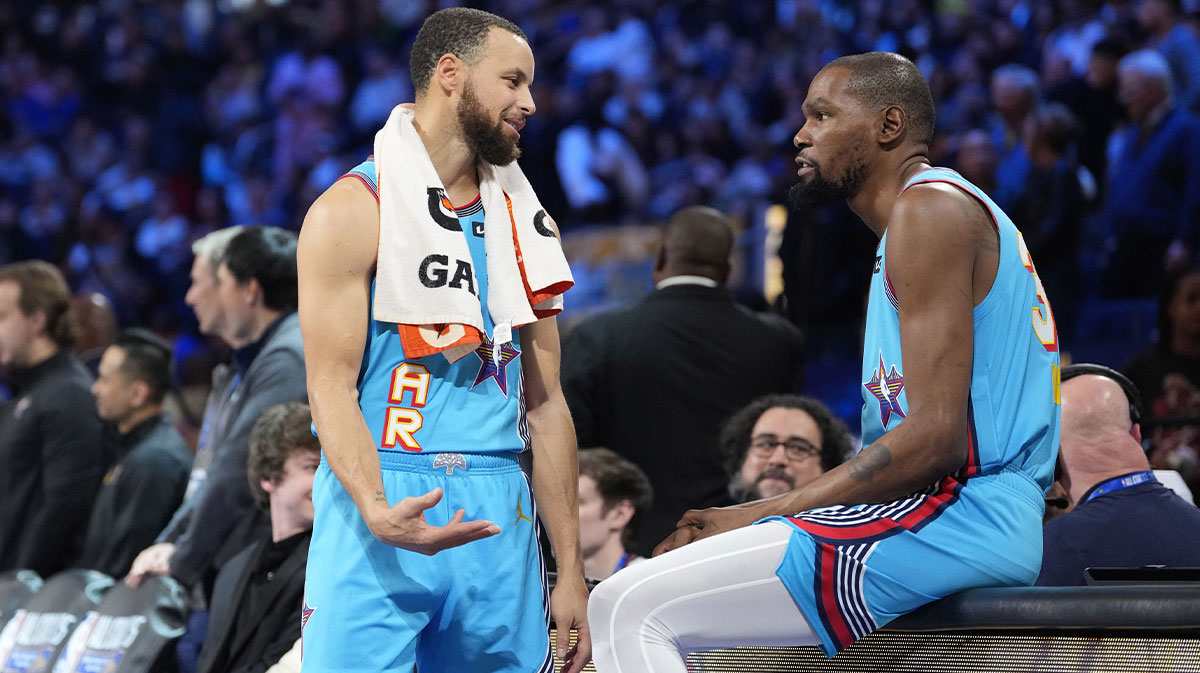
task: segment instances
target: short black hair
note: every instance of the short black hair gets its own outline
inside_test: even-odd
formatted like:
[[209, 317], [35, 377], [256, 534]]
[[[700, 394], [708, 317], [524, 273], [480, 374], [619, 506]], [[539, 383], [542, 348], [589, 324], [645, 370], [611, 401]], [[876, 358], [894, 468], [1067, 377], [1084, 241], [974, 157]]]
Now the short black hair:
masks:
[[719, 447], [724, 460], [727, 473], [731, 478], [740, 472], [750, 445], [752, 431], [760, 416], [771, 408], [797, 409], [805, 412], [814, 420], [821, 434], [820, 458], [823, 471], [827, 471], [843, 463], [849, 456], [851, 449], [851, 441], [847, 425], [832, 413], [824, 404], [812, 397], [789, 394], [773, 394], [756, 399], [727, 419], [720, 430]]
[[607, 448], [580, 449], [578, 456], [579, 476], [589, 476], [595, 483], [597, 491], [603, 501], [602, 512], [605, 513], [623, 500], [629, 500], [634, 510], [634, 514], [622, 533], [622, 542], [627, 549], [634, 546], [639, 525], [651, 506], [653, 499], [653, 490], [647, 475], [635, 464]]
[[837, 58], [826, 67], [843, 67], [850, 71], [846, 91], [866, 107], [881, 110], [892, 105], [897, 105], [904, 111], [912, 137], [918, 142], [927, 145], [932, 142], [935, 125], [935, 113], [932, 95], [928, 83], [912, 61], [896, 53], [876, 51]]
[[416, 37], [410, 57], [410, 71], [415, 93], [420, 97], [427, 90], [437, 63], [445, 54], [450, 53], [469, 64], [474, 64], [482, 58], [483, 45], [491, 28], [500, 28], [528, 41], [527, 35], [515, 24], [504, 18], [482, 10], [459, 7], [443, 9], [433, 13], [425, 20]]
[[277, 227], [261, 226], [248, 226], [230, 240], [221, 261], [239, 284], [243, 285], [252, 279], [257, 280], [262, 290], [266, 308], [276, 311], [290, 312], [296, 310], [298, 297], [296, 252], [297, 248], [297, 237], [295, 233]]
[[171, 385], [172, 348], [169, 342], [149, 330], [137, 328], [123, 330], [112, 345], [121, 349], [125, 357], [119, 370], [128, 380], [145, 382], [149, 388], [151, 401], [157, 403], [163, 400]]

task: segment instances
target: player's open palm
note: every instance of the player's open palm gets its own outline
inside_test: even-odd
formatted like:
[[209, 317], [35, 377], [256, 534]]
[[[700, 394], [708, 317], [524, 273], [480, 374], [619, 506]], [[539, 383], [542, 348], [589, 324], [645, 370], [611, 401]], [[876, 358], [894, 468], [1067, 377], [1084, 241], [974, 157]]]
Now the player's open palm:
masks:
[[445, 526], [433, 526], [426, 521], [425, 512], [436, 505], [444, 494], [440, 487], [423, 495], [405, 498], [390, 508], [385, 510], [368, 522], [368, 526], [376, 538], [388, 545], [432, 556], [442, 550], [489, 537], [500, 533], [500, 528], [491, 522], [485, 520], [463, 521], [465, 511], [459, 509]]

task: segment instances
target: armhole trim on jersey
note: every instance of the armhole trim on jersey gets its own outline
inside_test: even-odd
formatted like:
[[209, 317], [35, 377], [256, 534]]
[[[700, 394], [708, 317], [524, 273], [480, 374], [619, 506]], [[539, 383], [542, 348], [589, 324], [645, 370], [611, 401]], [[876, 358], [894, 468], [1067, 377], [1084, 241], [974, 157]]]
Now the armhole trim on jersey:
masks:
[[978, 202], [986, 211], [997, 233], [1000, 233], [999, 223], [998, 219], [989, 204], [981, 197], [965, 187], [965, 186], [947, 178], [930, 178], [913, 182], [908, 185], [902, 190], [902, 194], [910, 188], [918, 185], [932, 183], [940, 183], [949, 184]]
[[379, 193], [375, 184], [360, 173], [356, 171], [352, 171], [345, 174], [338, 179], [339, 181], [348, 178], [354, 178], [360, 181], [371, 193], [377, 202], [379, 202]]

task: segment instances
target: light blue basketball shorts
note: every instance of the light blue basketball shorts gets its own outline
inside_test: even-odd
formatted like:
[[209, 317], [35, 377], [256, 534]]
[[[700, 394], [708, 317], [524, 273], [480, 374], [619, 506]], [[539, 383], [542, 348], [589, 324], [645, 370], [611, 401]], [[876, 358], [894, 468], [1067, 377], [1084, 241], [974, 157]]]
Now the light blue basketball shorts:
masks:
[[458, 509], [465, 509], [464, 520], [490, 520], [501, 528], [500, 534], [428, 556], [387, 546], [371, 535], [355, 505], [324, 459], [315, 475], [313, 489], [315, 520], [307, 567], [303, 628], [303, 673], [413, 672], [414, 663], [421, 673], [514, 672], [552, 671], [553, 662], [548, 635], [548, 600], [531, 489], [514, 453], [474, 454], [420, 454], [380, 450], [384, 489], [391, 504], [442, 487], [443, 499], [425, 514], [429, 525], [445, 525]]
[[1013, 467], [974, 477], [964, 483], [950, 477], [907, 498], [886, 504], [830, 507], [765, 520], [780, 520], [797, 527], [776, 572], [820, 639], [820, 646], [830, 657], [891, 620], [922, 605], [964, 589], [987, 586], [1025, 586], [1033, 584], [1040, 569], [1042, 548], [1041, 523], [1044, 506], [1041, 489], [1034, 480]]

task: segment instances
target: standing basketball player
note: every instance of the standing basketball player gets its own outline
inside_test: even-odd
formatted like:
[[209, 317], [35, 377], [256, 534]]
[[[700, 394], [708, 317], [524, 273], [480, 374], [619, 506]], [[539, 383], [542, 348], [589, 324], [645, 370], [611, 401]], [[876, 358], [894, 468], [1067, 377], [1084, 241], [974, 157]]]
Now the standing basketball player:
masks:
[[804, 103], [806, 122], [795, 138], [799, 180], [791, 196], [801, 206], [844, 199], [880, 238], [873, 265], [862, 376], [864, 449], [852, 459], [797, 490], [740, 506], [687, 512], [657, 552], [668, 552], [616, 575], [595, 589], [589, 610], [597, 667], [601, 673], [643, 671], [683, 673], [686, 652], [741, 645], [819, 645], [831, 656], [892, 619], [930, 601], [973, 586], [1032, 584], [1039, 572], [1043, 494], [1050, 485], [1058, 440], [1058, 352], [1051, 310], [1019, 232], [985, 194], [952, 171], [930, 167], [927, 157], [935, 123], [929, 86], [912, 63], [895, 54], [875, 52], [837, 59], [817, 73]]
[[[553, 613], [564, 671], [577, 672], [590, 658], [578, 530], [575, 441], [567, 408], [558, 383], [559, 341], [554, 317], [527, 324], [506, 337], [452, 362], [440, 353], [414, 358], [400, 335], [405, 326], [373, 319], [378, 263], [396, 262], [377, 253], [390, 222], [381, 222], [377, 165], [369, 159], [319, 197], [305, 219], [299, 247], [300, 320], [307, 354], [309, 393], [324, 458], [314, 478], [313, 497], [316, 514], [309, 558], [303, 621], [303, 670], [322, 673], [372, 671], [423, 672], [539, 672], [553, 670], [546, 617]], [[456, 275], [449, 285], [470, 287], [482, 308], [485, 336], [499, 333], [489, 312], [487, 268], [479, 172], [515, 161], [520, 129], [535, 107], [530, 92], [535, 63], [524, 33], [512, 22], [479, 10], [456, 8], [435, 12], [421, 27], [413, 47], [412, 70], [417, 99], [411, 124], [442, 185], [430, 188], [430, 212], [442, 229], [461, 229], [465, 283]], [[533, 446], [533, 491], [557, 556], [558, 581], [547, 605], [531, 489], [516, 460], [527, 442]], [[446, 268], [426, 269], [444, 255], [431, 253], [419, 270], [428, 287]], [[579, 630], [577, 648], [567, 651], [568, 628]], [[420, 224], [417, 216], [402, 222], [410, 236]]]

